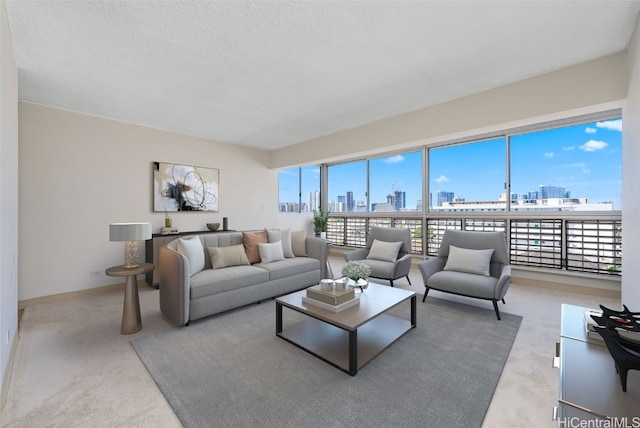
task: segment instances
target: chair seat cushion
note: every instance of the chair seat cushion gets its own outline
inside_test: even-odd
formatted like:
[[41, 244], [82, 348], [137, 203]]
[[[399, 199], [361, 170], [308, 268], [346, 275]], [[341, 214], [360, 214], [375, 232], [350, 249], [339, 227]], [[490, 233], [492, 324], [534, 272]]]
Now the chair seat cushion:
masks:
[[453, 271], [440, 271], [430, 276], [427, 281], [426, 285], [430, 288], [451, 293], [492, 300], [495, 299], [495, 289], [498, 281], [495, 277], [472, 274]]
[[396, 263], [392, 262], [369, 259], [358, 260], [367, 265], [371, 268], [370, 276], [377, 278], [393, 279], [392, 277]]

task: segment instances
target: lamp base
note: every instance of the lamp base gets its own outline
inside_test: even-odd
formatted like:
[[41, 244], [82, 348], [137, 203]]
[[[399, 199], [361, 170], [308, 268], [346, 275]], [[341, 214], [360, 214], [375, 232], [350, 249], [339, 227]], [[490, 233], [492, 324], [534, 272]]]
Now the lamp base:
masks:
[[138, 262], [138, 241], [132, 240], [128, 240], [130, 241], [125, 241], [125, 262], [123, 267], [126, 269], [130, 269], [139, 267], [140, 265]]

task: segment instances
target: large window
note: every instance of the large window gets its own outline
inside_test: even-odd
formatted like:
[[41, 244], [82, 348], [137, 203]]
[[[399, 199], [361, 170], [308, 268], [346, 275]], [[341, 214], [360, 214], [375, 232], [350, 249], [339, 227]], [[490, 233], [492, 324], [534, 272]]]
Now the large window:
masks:
[[429, 211], [443, 212], [488, 211], [504, 211], [506, 207], [505, 185], [506, 179], [506, 147], [505, 138], [498, 138], [489, 140], [438, 148], [429, 150]]
[[366, 161], [351, 162], [328, 166], [328, 198], [329, 204], [328, 209], [332, 212], [366, 212], [367, 189]]
[[303, 212], [310, 212], [319, 207], [320, 201], [320, 166], [305, 166], [281, 170], [279, 173], [279, 212], [292, 212], [296, 213]]
[[604, 211], [621, 210], [622, 154], [621, 119], [614, 119], [512, 136], [510, 140], [511, 166], [511, 211]]
[[422, 151], [415, 152], [400, 154], [387, 157], [372, 159], [369, 164], [369, 212], [422, 212]]
[[378, 158], [367, 161], [359, 161], [332, 165], [328, 166], [328, 209], [332, 212], [422, 212], [422, 151], [417, 151]]

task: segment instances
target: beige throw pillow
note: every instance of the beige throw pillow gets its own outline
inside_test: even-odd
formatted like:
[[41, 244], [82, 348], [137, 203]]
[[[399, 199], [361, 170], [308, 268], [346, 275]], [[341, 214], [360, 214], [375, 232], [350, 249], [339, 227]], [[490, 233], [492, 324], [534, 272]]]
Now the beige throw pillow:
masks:
[[297, 231], [292, 231], [291, 234], [292, 251], [295, 257], [307, 257], [306, 248], [306, 230], [299, 230]]
[[284, 255], [283, 253], [281, 241], [279, 241], [272, 243], [257, 243], [260, 255], [261, 263], [268, 264], [277, 261], [284, 260]]
[[382, 261], [395, 262], [397, 258], [399, 251], [402, 246], [402, 242], [388, 242], [384, 241], [374, 240], [371, 247], [366, 259], [380, 260]]
[[218, 269], [226, 267], [244, 265], [248, 265], [250, 264], [245, 251], [243, 244], [242, 244], [223, 247], [208, 247], [208, 251], [210, 256], [212, 267], [214, 269]]
[[450, 245], [449, 250], [449, 255], [444, 270], [461, 272], [465, 273], [469, 273], [486, 276], [490, 276], [490, 262], [494, 249], [476, 250], [461, 248]]
[[249, 232], [243, 232], [243, 242], [246, 254], [250, 264], [252, 264], [260, 262], [260, 254], [258, 248], [258, 243], [268, 243], [267, 231], [255, 232], [257, 233]]

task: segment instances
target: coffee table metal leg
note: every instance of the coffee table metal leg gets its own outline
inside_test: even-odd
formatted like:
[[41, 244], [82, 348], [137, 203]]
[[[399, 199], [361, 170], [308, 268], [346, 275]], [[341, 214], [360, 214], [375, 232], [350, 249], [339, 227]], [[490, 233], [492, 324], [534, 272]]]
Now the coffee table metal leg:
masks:
[[282, 312], [283, 312], [282, 308], [282, 304], [276, 302], [276, 334], [281, 333], [282, 331]]
[[357, 329], [349, 331], [349, 373], [351, 376], [355, 376], [358, 370], [357, 363], [358, 359], [357, 354]]
[[415, 328], [417, 324], [416, 309], [416, 297], [415, 295], [411, 297], [411, 324], [412, 328]]

